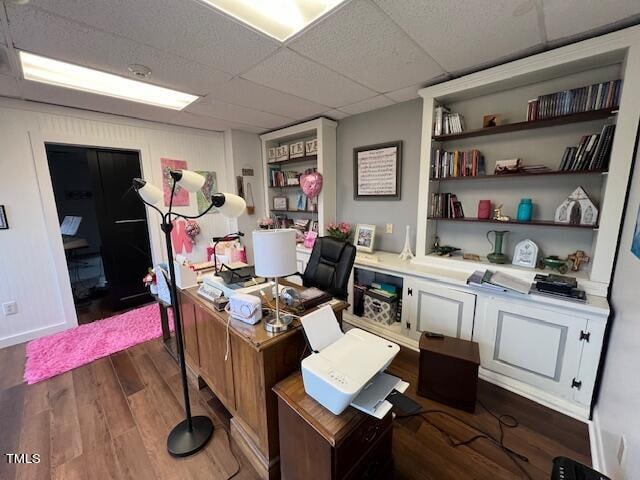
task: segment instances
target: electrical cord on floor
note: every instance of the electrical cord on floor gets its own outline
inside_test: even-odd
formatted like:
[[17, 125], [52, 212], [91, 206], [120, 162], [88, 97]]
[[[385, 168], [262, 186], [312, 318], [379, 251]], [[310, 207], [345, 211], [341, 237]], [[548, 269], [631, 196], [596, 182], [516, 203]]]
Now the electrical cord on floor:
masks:
[[[433, 427], [446, 437], [450, 445], [455, 448], [466, 446], [478, 440], [483, 439], [487, 440], [502, 450], [516, 466], [525, 476], [528, 480], [532, 480], [531, 476], [518, 461], [529, 463], [528, 457], [511, 449], [504, 444], [505, 428], [510, 429], [516, 428], [520, 425], [516, 417], [506, 414], [496, 414], [479, 400], [476, 402], [498, 422], [500, 433], [498, 438], [460, 418], [444, 410], [434, 409], [422, 410], [415, 413], [404, 415], [396, 415], [396, 419], [418, 416], [425, 422]], [[453, 419], [478, 432], [477, 434], [465, 440], [457, 440], [449, 433], [429, 420], [428, 416], [438, 414], [446, 416]]]

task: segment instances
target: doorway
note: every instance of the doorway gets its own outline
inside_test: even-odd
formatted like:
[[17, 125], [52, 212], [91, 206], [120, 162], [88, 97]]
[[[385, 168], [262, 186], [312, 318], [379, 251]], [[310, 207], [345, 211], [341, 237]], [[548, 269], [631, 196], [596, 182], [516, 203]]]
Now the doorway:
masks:
[[89, 323], [152, 301], [150, 296], [142, 281], [152, 261], [146, 210], [131, 187], [133, 178], [142, 176], [139, 153], [135, 151], [118, 150], [51, 144], [46, 144], [47, 157], [74, 300], [79, 324]]

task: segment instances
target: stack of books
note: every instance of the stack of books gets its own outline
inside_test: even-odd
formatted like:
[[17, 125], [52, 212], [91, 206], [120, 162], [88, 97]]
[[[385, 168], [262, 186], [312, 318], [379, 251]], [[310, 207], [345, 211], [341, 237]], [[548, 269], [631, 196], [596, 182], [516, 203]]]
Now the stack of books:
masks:
[[438, 136], [441, 135], [460, 133], [464, 131], [464, 118], [462, 114], [456, 113], [452, 113], [445, 107], [437, 107], [434, 111], [434, 116], [435, 120], [434, 125], [434, 135]]
[[536, 99], [529, 100], [527, 108], [527, 121], [550, 118], [593, 110], [597, 110], [614, 107], [618, 106], [622, 83], [622, 79], [599, 83], [588, 86], [557, 92], [551, 94], [540, 96]]
[[397, 290], [398, 292], [398, 287], [392, 284], [381, 282], [372, 282], [368, 290], [391, 300], [398, 297]]
[[434, 152], [431, 173], [431, 178], [440, 178], [455, 177], [484, 175], [485, 164], [483, 155], [476, 149], [469, 151], [452, 151], [452, 152], [436, 149]]
[[585, 135], [581, 139], [577, 147], [566, 147], [559, 169], [563, 171], [598, 170], [607, 168], [609, 161], [611, 147], [615, 130], [615, 125], [605, 125], [600, 134]]
[[489, 270], [476, 270], [467, 280], [467, 284], [471, 286], [478, 287], [487, 290], [497, 292], [513, 292], [521, 294], [526, 294], [530, 293], [531, 283], [526, 282], [502, 272], [493, 272]]
[[553, 274], [545, 275], [539, 274], [534, 277], [535, 283], [531, 289], [530, 293], [551, 297], [560, 298], [581, 303], [585, 303], [587, 300], [586, 293], [582, 290], [577, 288], [578, 286], [577, 281], [575, 277], [564, 276]]
[[430, 217], [435, 218], [464, 218], [464, 213], [461, 202], [459, 202], [456, 195], [451, 193], [434, 193], [432, 196], [430, 208]]

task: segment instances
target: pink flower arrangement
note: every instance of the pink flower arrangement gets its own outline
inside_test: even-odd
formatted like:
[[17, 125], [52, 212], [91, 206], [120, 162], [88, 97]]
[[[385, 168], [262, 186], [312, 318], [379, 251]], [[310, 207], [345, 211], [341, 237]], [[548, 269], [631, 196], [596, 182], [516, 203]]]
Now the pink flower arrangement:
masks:
[[200, 234], [200, 227], [195, 220], [189, 220], [185, 226], [185, 232], [188, 237], [191, 244], [194, 245], [196, 244], [196, 236]]
[[342, 240], [348, 240], [351, 236], [352, 232], [352, 228], [351, 224], [345, 222], [335, 223], [332, 222], [327, 224], [327, 231], [330, 236]]

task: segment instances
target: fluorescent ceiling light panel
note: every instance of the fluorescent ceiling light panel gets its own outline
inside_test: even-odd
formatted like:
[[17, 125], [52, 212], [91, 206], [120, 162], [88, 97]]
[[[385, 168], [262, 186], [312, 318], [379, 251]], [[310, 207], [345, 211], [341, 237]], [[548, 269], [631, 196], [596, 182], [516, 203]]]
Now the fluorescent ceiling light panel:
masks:
[[317, 19], [344, 1], [345, 0], [201, 0], [264, 33], [280, 41], [284, 41], [300, 31]]
[[19, 53], [24, 77], [27, 80], [98, 94], [175, 110], [181, 110], [200, 97], [161, 87], [84, 67], [20, 51]]

